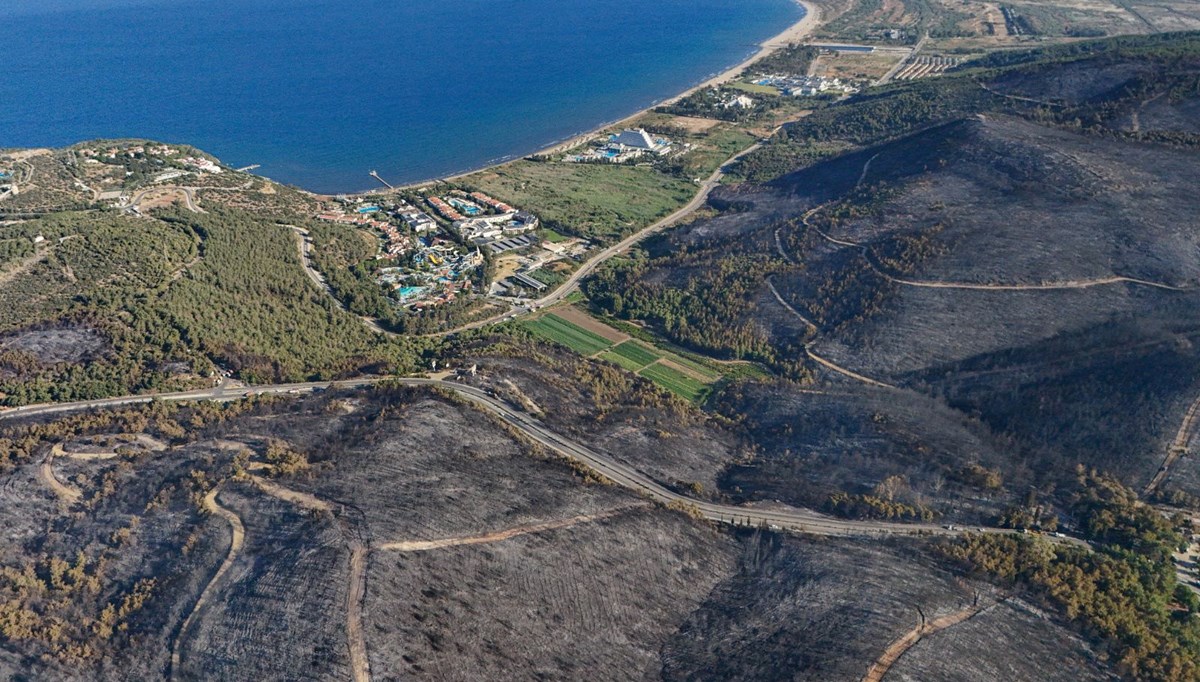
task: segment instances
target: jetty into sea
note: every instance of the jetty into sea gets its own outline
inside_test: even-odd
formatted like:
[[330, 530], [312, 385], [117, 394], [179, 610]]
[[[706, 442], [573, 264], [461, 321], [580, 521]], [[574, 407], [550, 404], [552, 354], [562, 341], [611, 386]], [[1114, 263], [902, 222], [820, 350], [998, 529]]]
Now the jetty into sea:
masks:
[[395, 187], [386, 181], [373, 169], [369, 174], [384, 185], [390, 189], [395, 189]]

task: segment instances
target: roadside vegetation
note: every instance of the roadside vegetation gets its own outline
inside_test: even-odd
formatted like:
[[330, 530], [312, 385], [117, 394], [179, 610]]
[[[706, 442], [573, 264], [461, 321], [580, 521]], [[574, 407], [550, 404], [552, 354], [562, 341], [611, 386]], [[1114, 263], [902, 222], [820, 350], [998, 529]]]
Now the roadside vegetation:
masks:
[[1175, 523], [1156, 510], [1139, 502], [1135, 493], [1109, 477], [1081, 469], [1074, 492], [1072, 512], [1079, 524], [1078, 529], [1095, 549], [1015, 536], [973, 535], [960, 542], [943, 545], [941, 553], [974, 574], [990, 578], [1006, 588], [1028, 590], [1084, 632], [1100, 638], [1124, 676], [1140, 682], [1183, 682], [1200, 676], [1200, 598], [1175, 578], [1170, 556], [1185, 542]]

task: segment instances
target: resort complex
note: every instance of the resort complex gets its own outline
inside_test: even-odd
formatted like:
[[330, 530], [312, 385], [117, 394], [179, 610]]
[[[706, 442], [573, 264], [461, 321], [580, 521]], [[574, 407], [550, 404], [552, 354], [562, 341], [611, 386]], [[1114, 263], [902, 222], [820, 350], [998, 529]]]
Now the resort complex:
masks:
[[[459, 300], [484, 280], [482, 269], [488, 257], [505, 255], [511, 265], [512, 274], [535, 271], [544, 264], [565, 256], [564, 249], [546, 250], [540, 258], [528, 259], [528, 253], [538, 249], [542, 241], [536, 233], [540, 225], [538, 217], [479, 191], [453, 189], [448, 191], [362, 197], [340, 197], [329, 201], [313, 216], [320, 220], [364, 229], [379, 244], [373, 260], [363, 264], [374, 273], [375, 279], [399, 308], [414, 311], [429, 309]], [[497, 292], [508, 291], [502, 284]]]
[[620, 163], [636, 160], [647, 154], [662, 156], [672, 153], [675, 149], [670, 139], [655, 137], [642, 128], [636, 129], [625, 129], [593, 141], [587, 150], [580, 153], [568, 155], [565, 160], [569, 162], [597, 162]]

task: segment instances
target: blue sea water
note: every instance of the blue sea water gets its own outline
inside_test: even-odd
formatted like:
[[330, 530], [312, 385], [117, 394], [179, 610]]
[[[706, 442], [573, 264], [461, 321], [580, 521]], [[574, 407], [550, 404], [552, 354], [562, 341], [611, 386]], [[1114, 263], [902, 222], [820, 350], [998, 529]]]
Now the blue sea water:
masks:
[[139, 137], [196, 145], [232, 165], [262, 164], [259, 173], [318, 192], [352, 191], [374, 186], [369, 170], [396, 184], [451, 174], [535, 150], [642, 109], [746, 58], [759, 43], [799, 19], [803, 10], [791, 0], [6, 0], [0, 3], [0, 41], [7, 49], [0, 61], [0, 147], [59, 146], [93, 138]]

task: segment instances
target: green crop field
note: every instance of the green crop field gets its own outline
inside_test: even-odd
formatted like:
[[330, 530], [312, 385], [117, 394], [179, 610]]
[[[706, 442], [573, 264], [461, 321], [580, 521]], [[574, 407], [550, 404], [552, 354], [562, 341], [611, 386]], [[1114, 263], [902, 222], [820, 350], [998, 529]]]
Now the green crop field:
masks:
[[542, 228], [541, 231], [542, 236], [547, 242], [556, 243], [566, 241], [569, 237], [549, 228]]
[[668, 359], [678, 364], [694, 371], [706, 377], [710, 381], [715, 381], [722, 377], [721, 373], [713, 369], [691, 359], [674, 353], [667, 352], [662, 355]]
[[635, 373], [642, 369], [645, 365], [630, 359], [612, 350], [607, 350], [598, 355], [599, 358], [613, 363], [625, 369]]
[[540, 318], [524, 323], [527, 328], [536, 334], [546, 339], [563, 345], [585, 356], [593, 355], [612, 346], [612, 342], [573, 324], [564, 319], [552, 314], [548, 314]]
[[660, 386], [692, 402], [701, 402], [711, 390], [709, 386], [672, 368], [659, 364], [653, 364], [640, 371], [640, 375], [653, 381]]
[[658, 360], [662, 356], [639, 342], [631, 340], [622, 343], [612, 350], [613, 353], [622, 356], [635, 365], [634, 369], [637, 370]]

